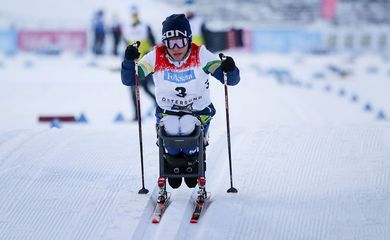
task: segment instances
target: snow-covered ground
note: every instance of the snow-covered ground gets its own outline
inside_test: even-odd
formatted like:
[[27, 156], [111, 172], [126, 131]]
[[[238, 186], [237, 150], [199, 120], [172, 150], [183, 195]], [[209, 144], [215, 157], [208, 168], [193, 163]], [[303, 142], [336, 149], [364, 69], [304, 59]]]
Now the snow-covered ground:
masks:
[[[212, 194], [212, 202], [198, 224], [190, 224], [192, 198], [196, 192], [185, 187], [175, 190], [170, 189], [173, 201], [159, 225], [150, 224], [150, 219], [156, 195], [156, 182], [158, 175], [158, 152], [153, 118], [146, 115], [152, 103], [142, 91], [144, 159], [145, 163], [145, 185], [151, 192], [145, 196], [137, 194], [141, 186], [138, 128], [135, 122], [114, 122], [119, 112], [128, 120], [133, 116], [128, 89], [121, 84], [119, 72], [120, 59], [65, 54], [60, 56], [17, 55], [12, 57], [0, 56], [0, 239], [7, 239], [199, 239], [209, 238], [220, 239], [388, 239], [390, 235], [390, 100], [390, 63], [388, 59], [373, 55], [332, 55], [320, 56], [295, 54], [287, 55], [264, 54], [258, 55], [235, 51], [225, 53], [234, 57], [241, 71], [242, 82], [237, 86], [229, 88], [230, 119], [232, 138], [233, 179], [239, 194], [229, 194], [225, 191], [230, 187], [223, 86], [218, 81], [211, 81], [212, 99], [218, 112], [211, 125], [210, 145], [207, 149], [207, 188]], [[100, 6], [112, 11], [128, 11], [128, 1], [84, 1], [71, 1], [76, 5], [55, 5], [62, 10], [47, 16], [43, 9], [19, 8], [16, 0], [2, 7], [3, 11], [18, 16], [31, 16], [35, 22], [53, 21], [59, 17], [61, 23], [75, 19], [73, 23], [87, 26], [92, 12]], [[139, 4], [144, 16], [152, 21], [157, 33], [162, 20], [175, 10], [160, 1], [133, 1]], [[85, 115], [88, 123], [62, 123], [60, 128], [50, 128], [50, 124], [38, 123], [38, 116], [49, 115]], [[38, 0], [35, 6], [53, 7], [51, 1]]]
[[[148, 195], [137, 195], [141, 182], [137, 123], [132, 122], [114, 123], [114, 117], [121, 112], [129, 120], [132, 114], [127, 87], [121, 85], [119, 72], [109, 70], [121, 60], [105, 58], [92, 61], [90, 56], [71, 56], [50, 57], [19, 55], [13, 58], [2, 58], [0, 74], [0, 236], [5, 239], [202, 239], [207, 236], [216, 239], [387, 239], [390, 234], [390, 121], [388, 115], [378, 120], [378, 111], [390, 114], [388, 91], [390, 85], [389, 64], [376, 56], [360, 56], [353, 61], [347, 56], [255, 55], [238, 52], [226, 52], [235, 57], [242, 74], [241, 85], [229, 88], [232, 141], [233, 179], [239, 194], [226, 194], [230, 184], [227, 152], [223, 86], [218, 81], [212, 81], [212, 98], [219, 112], [212, 123], [210, 145], [207, 150], [207, 186], [213, 197], [205, 215], [197, 225], [190, 225], [191, 199], [196, 192], [185, 187], [171, 191], [173, 202], [159, 225], [152, 225], [150, 221], [158, 174], [158, 152], [155, 143], [154, 119], [150, 117], [143, 120], [143, 131], [146, 187], [151, 191]], [[58, 129], [37, 122], [38, 115], [59, 114], [71, 114], [77, 116], [82, 113], [87, 117], [87, 124], [64, 124]], [[347, 70], [351, 73], [343, 78], [329, 69], [330, 64]], [[150, 106], [150, 101], [144, 93], [142, 99], [144, 114]], [[275, 72], [289, 72], [291, 78], [281, 74], [276, 78]], [[365, 111], [365, 105], [369, 102], [373, 110]]]

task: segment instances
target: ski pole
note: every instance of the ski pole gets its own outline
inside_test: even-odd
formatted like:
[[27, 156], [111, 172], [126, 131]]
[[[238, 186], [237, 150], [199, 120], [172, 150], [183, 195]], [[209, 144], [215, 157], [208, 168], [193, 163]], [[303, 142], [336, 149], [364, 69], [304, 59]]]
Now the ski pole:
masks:
[[[227, 73], [225, 72], [223, 72], [224, 80], [225, 100], [226, 117], [227, 135], [228, 153], [229, 161], [230, 177], [230, 181], [231, 187], [226, 191], [229, 193], [237, 193], [238, 191], [237, 189], [233, 187], [233, 179], [232, 168], [231, 149], [231, 142], [230, 127], [229, 112], [228, 93], [227, 77]], [[221, 60], [222, 61], [226, 59], [226, 56], [222, 53], [220, 53], [219, 56]]]
[[[150, 191], [149, 190], [145, 188], [144, 179], [144, 173], [143, 154], [143, 150], [142, 131], [141, 116], [141, 112], [139, 88], [138, 66], [138, 65], [137, 61], [135, 61], [135, 66], [136, 94], [136, 111], [138, 123], [139, 137], [140, 155], [141, 165], [142, 183], [142, 187], [139, 191], [138, 193], [141, 194], [146, 194]], [[140, 44], [140, 42], [138, 41], [132, 45], [138, 48], [139, 48]]]

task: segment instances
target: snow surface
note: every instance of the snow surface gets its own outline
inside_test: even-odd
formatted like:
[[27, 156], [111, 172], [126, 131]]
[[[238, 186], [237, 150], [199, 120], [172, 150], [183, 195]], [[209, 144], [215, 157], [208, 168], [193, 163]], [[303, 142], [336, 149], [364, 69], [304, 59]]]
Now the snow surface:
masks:
[[[390, 235], [390, 119], [377, 119], [378, 108], [390, 113], [387, 91], [390, 85], [389, 64], [372, 56], [361, 56], [347, 66], [354, 73], [342, 79], [327, 69], [330, 63], [343, 67], [345, 56], [258, 55], [236, 52], [227, 52], [235, 58], [242, 72], [242, 82], [236, 87], [229, 88], [234, 185], [240, 190], [238, 194], [225, 193], [230, 185], [226, 141], [223, 86], [218, 81], [212, 81], [212, 97], [219, 113], [212, 122], [210, 145], [207, 150], [207, 169], [208, 191], [212, 192], [212, 202], [198, 225], [190, 225], [191, 199], [196, 192], [185, 187], [171, 191], [173, 201], [159, 225], [151, 225], [150, 218], [156, 194], [155, 182], [158, 176], [157, 151], [153, 118], [144, 118], [143, 131], [146, 187], [151, 191], [148, 195], [137, 195], [141, 182], [137, 123], [114, 123], [114, 117], [120, 112], [129, 120], [133, 111], [130, 107], [128, 89], [121, 84], [119, 73], [108, 69], [119, 64], [120, 59], [102, 58], [91, 64], [91, 57], [70, 56], [50, 57], [20, 55], [13, 58], [4, 58], [0, 76], [0, 236], [5, 239], [202, 239], [207, 236], [216, 239], [387, 239]], [[63, 124], [59, 130], [37, 122], [38, 114], [73, 114], [77, 116], [83, 112], [88, 120], [87, 124]], [[288, 70], [294, 78], [278, 80], [272, 73], [276, 69]], [[146, 95], [142, 95], [143, 112], [152, 104]], [[366, 61], [378, 68], [376, 72], [366, 71]], [[374, 110], [370, 112], [364, 111], [364, 105], [369, 100]], [[322, 73], [324, 78], [316, 79], [313, 75]], [[359, 97], [356, 102], [351, 100], [352, 93]], [[340, 95], [339, 88], [345, 89], [345, 95]]]
[[[54, 56], [18, 55], [11, 57], [0, 56], [0, 239], [206, 239], [326, 239], [390, 239], [390, 104], [388, 92], [390, 88], [390, 64], [387, 58], [374, 55], [331, 55], [321, 56], [296, 54], [286, 55], [265, 54], [257, 55], [236, 51], [224, 52], [234, 57], [241, 71], [242, 82], [237, 86], [229, 88], [229, 96], [234, 186], [239, 190], [238, 194], [229, 194], [225, 191], [230, 187], [227, 151], [223, 85], [216, 81], [211, 81], [212, 99], [217, 109], [210, 131], [210, 145], [207, 149], [207, 188], [212, 194], [212, 202], [198, 224], [190, 224], [191, 200], [197, 191], [183, 187], [177, 190], [171, 190], [173, 202], [158, 225], [151, 224], [150, 219], [156, 195], [156, 181], [158, 177], [158, 152], [153, 118], [146, 115], [152, 101], [142, 92], [144, 158], [145, 162], [145, 184], [151, 193], [140, 196], [141, 175], [137, 124], [129, 121], [118, 123], [113, 121], [119, 112], [129, 119], [133, 116], [128, 89], [121, 84], [118, 68], [121, 60], [109, 57], [95, 59], [91, 56], [68, 55]], [[89, 122], [76, 124], [62, 123], [60, 128], [50, 128], [49, 124], [37, 123], [38, 115], [71, 114], [78, 117], [82, 112]], [[349, 73], [344, 78], [334, 70], [334, 66]]]

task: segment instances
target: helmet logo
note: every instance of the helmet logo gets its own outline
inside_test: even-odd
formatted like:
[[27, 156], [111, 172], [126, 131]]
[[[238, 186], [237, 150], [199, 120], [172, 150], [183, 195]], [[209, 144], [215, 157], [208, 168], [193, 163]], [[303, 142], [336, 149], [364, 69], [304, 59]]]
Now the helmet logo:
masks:
[[189, 37], [187, 36], [187, 32], [186, 30], [182, 31], [178, 30], [168, 30], [170, 31], [166, 31], [162, 36], [163, 41], [165, 39], [166, 39], [174, 37]]

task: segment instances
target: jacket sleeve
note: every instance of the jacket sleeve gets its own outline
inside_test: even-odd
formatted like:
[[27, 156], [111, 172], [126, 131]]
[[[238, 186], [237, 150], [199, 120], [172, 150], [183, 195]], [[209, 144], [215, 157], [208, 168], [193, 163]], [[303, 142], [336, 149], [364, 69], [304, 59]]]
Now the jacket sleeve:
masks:
[[[212, 53], [203, 46], [201, 46], [201, 51], [200, 53], [201, 57], [201, 61], [204, 67], [203, 66], [203, 71], [207, 73], [208, 74], [210, 74], [222, 83], [224, 84], [224, 75], [221, 66], [221, 61], [216, 55]], [[236, 67], [232, 72], [228, 72], [227, 75], [227, 84], [231, 86], [237, 85], [240, 81], [240, 72], [238, 68]]]
[[[238, 68], [237, 67], [231, 72], [227, 72], [227, 84], [231, 86], [237, 85], [240, 81], [240, 73]], [[219, 66], [211, 75], [213, 76], [217, 79], [222, 83], [224, 84], [224, 77], [223, 72], [221, 67]]]
[[[149, 77], [149, 75], [154, 73], [154, 66], [155, 52], [153, 49], [152, 51], [142, 57], [142, 58], [138, 63], [138, 73], [139, 81], [143, 81], [146, 77]], [[128, 60], [124, 59], [121, 66], [121, 79], [123, 84], [127, 86], [133, 86], [136, 84], [135, 81], [135, 62], [133, 61]]]
[[123, 84], [127, 86], [134, 86], [135, 84], [135, 65], [134, 61], [130, 61], [125, 59], [126, 60], [123, 60], [121, 68], [121, 79]]
[[[219, 60], [215, 60], [207, 63], [207, 65], [202, 69], [207, 73], [209, 73], [218, 80], [222, 83], [224, 84], [224, 76], [223, 71], [221, 67], [221, 61]], [[231, 72], [227, 72], [227, 84], [231, 86], [237, 85], [240, 81], [240, 72], [238, 68], [237, 67]]]

